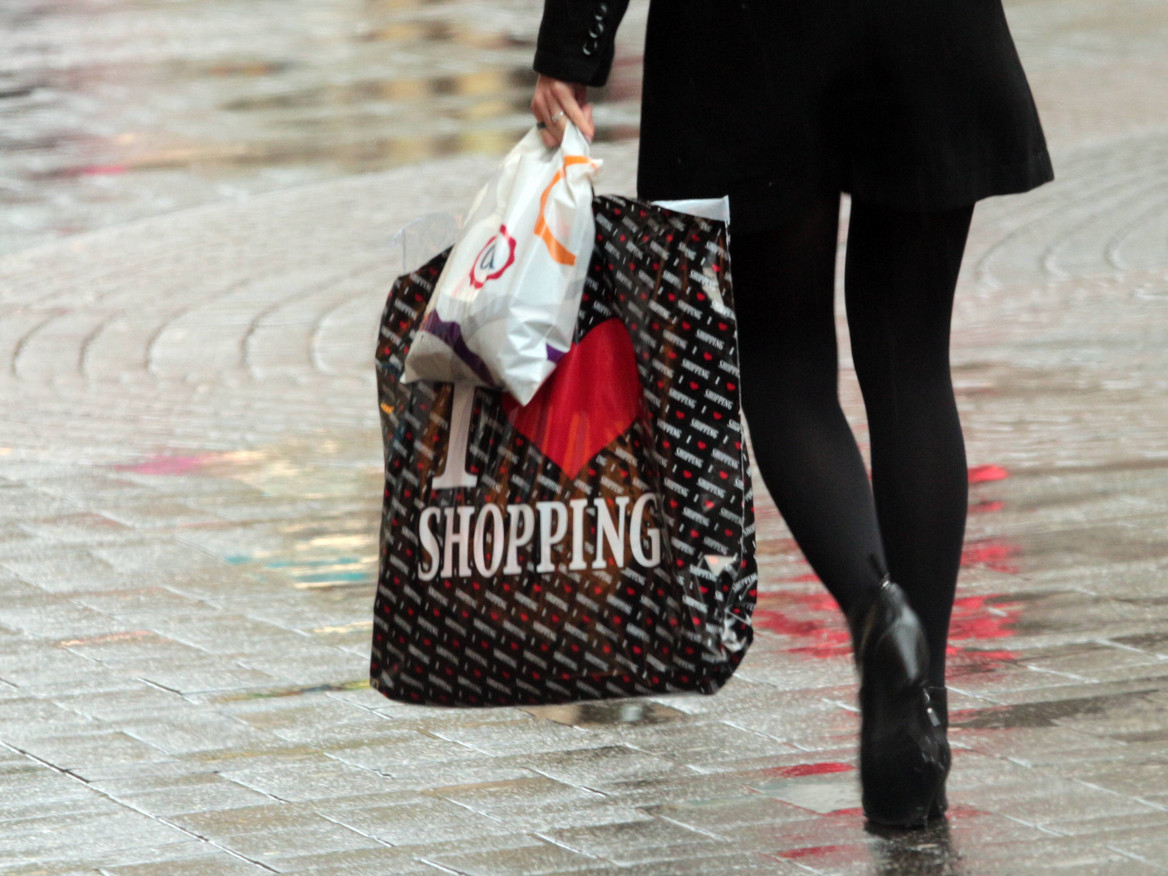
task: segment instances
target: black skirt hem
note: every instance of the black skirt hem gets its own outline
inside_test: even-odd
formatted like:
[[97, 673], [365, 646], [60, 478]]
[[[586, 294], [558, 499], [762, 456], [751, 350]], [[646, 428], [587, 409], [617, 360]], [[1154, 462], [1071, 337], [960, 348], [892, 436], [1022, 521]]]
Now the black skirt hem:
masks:
[[921, 177], [893, 181], [856, 179], [853, 184], [842, 189], [854, 197], [888, 208], [919, 212], [937, 212], [967, 206], [989, 197], [1027, 192], [1055, 178], [1048, 150], [1044, 147], [1023, 161], [1006, 164], [987, 165], [956, 171], [942, 178]]
[[940, 212], [972, 204], [989, 197], [1027, 192], [1054, 179], [1054, 174], [1048, 151], [1043, 148], [1023, 161], [969, 169], [941, 179], [918, 176], [914, 179], [900, 180], [854, 178], [844, 181], [816, 176], [808, 167], [802, 173], [795, 169], [783, 180], [756, 177], [733, 182], [729, 192], [642, 190], [639, 197], [652, 200], [730, 196], [731, 233], [750, 233], [775, 229], [796, 218], [812, 199], [843, 193], [875, 205], [911, 212]]

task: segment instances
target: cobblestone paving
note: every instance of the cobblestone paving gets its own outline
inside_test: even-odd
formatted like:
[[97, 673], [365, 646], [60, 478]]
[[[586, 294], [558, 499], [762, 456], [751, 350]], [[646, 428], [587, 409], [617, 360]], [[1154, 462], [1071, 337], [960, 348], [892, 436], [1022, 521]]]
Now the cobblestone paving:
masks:
[[[336, 0], [300, 4], [293, 14], [283, 15], [284, 0], [202, 0], [178, 4], [164, 0], [48, 4], [34, 0], [5, 0], [0, 9], [0, 126], [0, 252], [198, 204], [238, 199], [256, 193], [465, 152], [496, 154], [506, 151], [531, 123], [527, 110], [535, 75], [530, 69], [539, 16], [531, 0]], [[636, 136], [639, 69], [634, 56], [617, 68], [598, 119], [602, 140]], [[621, 38], [635, 50], [641, 28], [635, 15]]]
[[[526, 62], [537, 3], [328, 2], [297, 20], [272, 3], [197, 3], [80, 3], [25, 20], [0, 11], [0, 56], [17, 101], [24, 83], [101, 59], [96, 98], [62, 85], [47, 89], [42, 131], [86, 126], [95, 105], [110, 106], [112, 134], [136, 105], [158, 136], [191, 125], [166, 168], [100, 176], [57, 172], [95, 159], [70, 136], [35, 153], [0, 150], [0, 193], [15, 194], [0, 220], [0, 494], [0, 873], [144, 876], [211, 874], [868, 873], [1150, 873], [1168, 870], [1168, 415], [1168, 121], [1162, 104], [1168, 10], [1159, 0], [1025, 0], [1008, 6], [1053, 144], [1059, 181], [1037, 192], [980, 206], [957, 305], [954, 357], [971, 462], [971, 517], [951, 654], [955, 756], [949, 821], [920, 834], [867, 833], [857, 804], [854, 687], [845, 631], [768, 502], [761, 501], [758, 642], [721, 694], [527, 709], [439, 710], [392, 704], [365, 686], [380, 490], [380, 450], [370, 356], [377, 315], [402, 258], [386, 240], [415, 216], [463, 207], [500, 145], [418, 163], [430, 145], [371, 166], [329, 158], [323, 145], [346, 126], [301, 126], [307, 115], [387, 116], [344, 142], [381, 144], [495, 126], [509, 138], [522, 129], [520, 83], [500, 98], [493, 83], [463, 105], [440, 89], [432, 104], [413, 98], [403, 68], [374, 68], [362, 40], [329, 40], [365, 21], [416, 66], [514, 70]], [[311, 38], [348, 61], [340, 83], [311, 65], [254, 78], [205, 80], [226, 55], [269, 64]], [[313, 95], [234, 130], [210, 106], [268, 90]], [[206, 160], [216, 129], [233, 144], [297, 138], [248, 162]], [[631, 191], [633, 144], [608, 143], [608, 189]], [[169, 68], [179, 84], [157, 89], [148, 76], [119, 80], [119, 66]], [[515, 44], [420, 38], [419, 21], [439, 34], [511, 34]], [[35, 128], [26, 111], [0, 110], [0, 136]], [[623, 39], [625, 67], [633, 71], [642, 3]], [[367, 78], [389, 97], [331, 98]], [[846, 406], [862, 435], [862, 410], [853, 380], [844, 378]], [[612, 125], [622, 124], [629, 98], [617, 92]]]

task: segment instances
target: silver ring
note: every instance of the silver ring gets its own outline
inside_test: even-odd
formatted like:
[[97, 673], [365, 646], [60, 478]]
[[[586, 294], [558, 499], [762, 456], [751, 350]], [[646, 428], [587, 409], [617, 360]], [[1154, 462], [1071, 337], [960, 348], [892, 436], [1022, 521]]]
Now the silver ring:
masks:
[[562, 111], [551, 117], [549, 121], [554, 124], [558, 122], [562, 118], [567, 114]]

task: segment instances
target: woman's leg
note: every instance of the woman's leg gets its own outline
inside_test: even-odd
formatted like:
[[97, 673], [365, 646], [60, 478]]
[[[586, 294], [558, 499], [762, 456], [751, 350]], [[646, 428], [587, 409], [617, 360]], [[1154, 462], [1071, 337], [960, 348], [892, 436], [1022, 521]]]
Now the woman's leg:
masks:
[[968, 480], [964, 443], [949, 370], [949, 337], [954, 291], [971, 220], [973, 206], [937, 213], [902, 212], [854, 201], [850, 220], [845, 275], [847, 312], [854, 360], [866, 407], [870, 433], [873, 490], [889, 571], [907, 595], [911, 606], [923, 623], [930, 659], [930, 685], [944, 685], [945, 652], [966, 521]]
[[749, 425], [756, 464], [767, 487], [809, 563], [845, 612], [849, 612], [860, 594], [876, 590], [884, 556], [866, 467], [838, 402], [838, 365], [833, 302], [840, 198], [836, 195], [813, 202], [798, 218], [771, 232], [732, 235], [732, 267], [738, 322], [744, 411]]

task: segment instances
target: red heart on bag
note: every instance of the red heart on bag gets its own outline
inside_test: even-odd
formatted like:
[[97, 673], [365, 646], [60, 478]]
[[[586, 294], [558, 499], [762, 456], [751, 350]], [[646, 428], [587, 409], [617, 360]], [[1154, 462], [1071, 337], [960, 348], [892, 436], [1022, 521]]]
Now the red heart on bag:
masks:
[[632, 343], [623, 324], [618, 319], [609, 319], [594, 328], [566, 354], [529, 404], [521, 407], [512, 397], [505, 396], [503, 404], [507, 417], [515, 428], [533, 442], [566, 473], [576, 475], [589, 460], [629, 429], [641, 411], [642, 393]]

